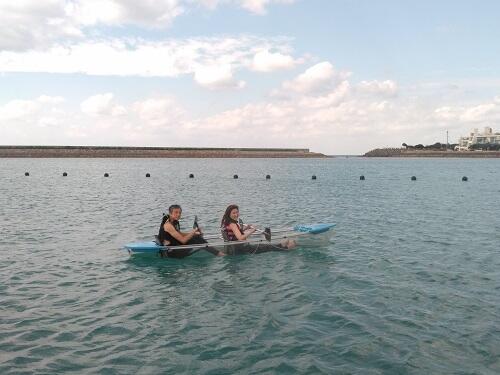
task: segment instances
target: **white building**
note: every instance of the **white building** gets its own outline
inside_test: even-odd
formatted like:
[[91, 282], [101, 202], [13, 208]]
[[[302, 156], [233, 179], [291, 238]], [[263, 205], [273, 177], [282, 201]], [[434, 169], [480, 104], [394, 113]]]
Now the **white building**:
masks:
[[460, 151], [465, 151], [469, 149], [472, 145], [479, 144], [477, 145], [486, 144], [500, 144], [500, 133], [493, 133], [492, 127], [485, 127], [482, 133], [479, 132], [477, 128], [467, 136], [460, 138], [458, 144], [454, 149]]

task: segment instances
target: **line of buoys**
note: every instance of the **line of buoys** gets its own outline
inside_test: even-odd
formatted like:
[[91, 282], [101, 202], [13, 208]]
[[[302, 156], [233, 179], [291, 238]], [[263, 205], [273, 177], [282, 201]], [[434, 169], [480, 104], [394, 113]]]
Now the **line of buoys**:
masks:
[[[463, 176], [461, 180], [465, 182], [469, 180], [467, 176]], [[359, 179], [359, 180], [363, 181], [365, 180], [365, 176], [360, 174]], [[271, 176], [272, 175], [268, 174], [265, 176], [266, 180], [272, 179], [271, 178]], [[416, 181], [418, 177], [414, 176], [411, 176], [411, 181]], [[67, 178], [68, 174], [68, 173], [63, 171], [62, 176]], [[317, 180], [317, 176], [316, 175], [312, 175], [311, 179], [313, 180]], [[232, 179], [237, 179], [240, 177], [236, 174], [234, 174]], [[149, 178], [152, 174], [146, 172], [145, 177]], [[30, 173], [26, 171], [23, 176], [30, 176]], [[190, 172], [189, 177], [190, 178], [194, 178], [194, 174]], [[108, 177], [111, 175], [108, 173], [104, 173], [104, 177]]]

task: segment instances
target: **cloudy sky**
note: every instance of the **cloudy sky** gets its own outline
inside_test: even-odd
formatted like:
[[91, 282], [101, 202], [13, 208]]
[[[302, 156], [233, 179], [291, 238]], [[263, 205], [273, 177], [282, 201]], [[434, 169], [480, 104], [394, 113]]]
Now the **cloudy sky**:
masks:
[[490, 126], [500, 132], [500, 2], [494, 0], [477, 2], [465, 0], [415, 1], [386, 0], [0, 0], [0, 145], [101, 145], [243, 147], [305, 147], [330, 154], [358, 154], [374, 148], [419, 143], [445, 142], [447, 129], [453, 142], [472, 128]]

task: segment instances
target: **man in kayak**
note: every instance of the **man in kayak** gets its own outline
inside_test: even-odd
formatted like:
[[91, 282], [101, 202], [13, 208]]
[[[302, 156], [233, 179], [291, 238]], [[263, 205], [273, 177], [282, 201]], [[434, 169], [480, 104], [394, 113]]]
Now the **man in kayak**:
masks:
[[[236, 205], [229, 205], [226, 209], [223, 217], [221, 221], [221, 231], [225, 241], [245, 241], [257, 230], [251, 225], [244, 225], [240, 224], [239, 215], [239, 207]], [[239, 244], [231, 246], [227, 248], [227, 253], [232, 255], [239, 254], [252, 254], [273, 251], [280, 251], [292, 249], [296, 246], [296, 241], [287, 239], [278, 244], [258, 244], [254, 245], [246, 244]]]
[[[200, 230], [197, 226], [188, 232], [181, 232], [179, 220], [181, 219], [182, 209], [179, 205], [174, 204], [169, 207], [169, 214], [163, 217], [159, 230], [158, 239], [162, 246], [175, 246], [201, 244], [207, 243], [208, 242], [204, 239]], [[172, 258], [183, 258], [191, 255], [197, 250], [192, 248], [187, 248], [183, 249], [168, 249], [162, 254]], [[216, 256], [224, 256], [225, 254], [211, 247], [202, 248], [205, 250]]]

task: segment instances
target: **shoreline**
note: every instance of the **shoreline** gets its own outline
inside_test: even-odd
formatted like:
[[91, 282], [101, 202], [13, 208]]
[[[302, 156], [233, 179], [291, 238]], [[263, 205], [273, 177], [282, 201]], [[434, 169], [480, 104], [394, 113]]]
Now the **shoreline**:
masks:
[[184, 147], [145, 147], [103, 146], [0, 146], [0, 158], [327, 158], [331, 157], [320, 153], [312, 152], [308, 149], [280, 148], [206, 148]]
[[418, 151], [406, 151], [405, 149], [393, 148], [385, 148], [379, 149], [372, 150], [364, 154], [363, 157], [398, 158], [500, 158], [500, 151], [430, 151], [426, 150]]

